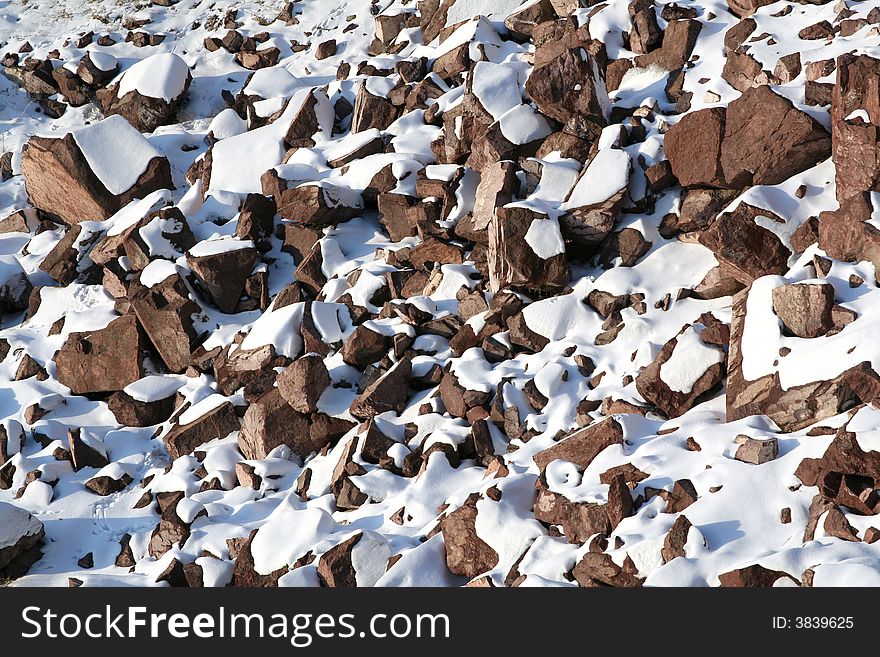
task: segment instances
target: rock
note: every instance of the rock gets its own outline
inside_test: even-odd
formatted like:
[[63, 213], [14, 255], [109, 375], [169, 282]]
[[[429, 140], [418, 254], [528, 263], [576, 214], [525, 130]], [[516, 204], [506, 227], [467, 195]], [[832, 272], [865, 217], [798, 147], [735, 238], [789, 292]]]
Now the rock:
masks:
[[516, 176], [518, 168], [514, 162], [504, 161], [485, 166], [480, 175], [480, 182], [477, 187], [473, 212], [473, 229], [482, 239], [484, 243], [488, 244], [488, 230], [495, 216], [497, 209], [502, 208], [511, 201], [519, 186], [519, 182]]
[[337, 43], [335, 39], [330, 39], [319, 44], [315, 51], [315, 59], [322, 60], [335, 55], [337, 52]]
[[472, 579], [495, 568], [499, 561], [499, 554], [479, 537], [476, 528], [478, 494], [471, 494], [463, 505], [440, 519], [440, 529], [443, 535], [447, 567], [452, 574], [467, 577]]
[[561, 123], [565, 132], [585, 138], [594, 138], [608, 122], [603, 103], [607, 93], [599, 65], [588, 44], [582, 40], [573, 22], [560, 20], [554, 24], [549, 22], [557, 31], [556, 38], [549, 39], [536, 46], [534, 68], [525, 85], [525, 91], [528, 97], [534, 101], [541, 113]]
[[[159, 189], [173, 189], [169, 161], [122, 118], [111, 117], [69, 133], [62, 138], [32, 137], [23, 148], [21, 168], [30, 202], [39, 209], [70, 224], [88, 220], [105, 220], [135, 198], [142, 198]], [[102, 157], [101, 172], [104, 178], [94, 171], [87, 157]], [[111, 178], [107, 172], [120, 172], [127, 175], [120, 174]]]
[[[834, 164], [836, 173], [836, 192], [838, 201], [843, 205], [845, 201], [862, 192], [880, 191], [880, 102], [872, 91], [880, 81], [880, 60], [864, 55], [843, 54], [837, 58], [837, 75], [831, 98], [831, 116]], [[860, 109], [861, 115], [852, 116]], [[826, 69], [820, 73], [832, 72]]]
[[327, 551], [318, 560], [317, 573], [323, 584], [329, 587], [372, 587], [384, 572], [391, 554], [391, 547], [383, 537], [371, 531], [361, 531]]
[[610, 481], [607, 503], [603, 504], [584, 502], [571, 502], [564, 495], [540, 488], [532, 511], [536, 519], [546, 524], [561, 526], [569, 543], [582, 544], [595, 534], [609, 535], [622, 520], [633, 513], [633, 500], [623, 475], [619, 475]]
[[[809, 458], [803, 459], [794, 474], [807, 486], [818, 486], [820, 495], [818, 502], [822, 504], [828, 503], [847, 507], [861, 514], [868, 515], [875, 515], [880, 512], [880, 498], [877, 493], [880, 483], [880, 453], [872, 450], [864, 451], [859, 443], [856, 434], [841, 429], [837, 431], [832, 442], [820, 458]], [[827, 508], [823, 507], [816, 514], [817, 518]]]
[[851, 367], [832, 379], [782, 388], [778, 378], [771, 374], [752, 380], [746, 379], [743, 370], [742, 340], [747, 319], [746, 307], [751, 288], [738, 292], [734, 297], [728, 359], [727, 400], [727, 422], [753, 415], [767, 415], [784, 431], [794, 431], [839, 413], [856, 400], [860, 403], [867, 403], [880, 396], [880, 378], [867, 361]]
[[775, 459], [778, 453], [778, 442], [776, 438], [772, 437], [764, 439], [754, 439], [747, 436], [741, 436], [742, 441], [736, 451], [734, 458], [739, 461], [756, 465], [760, 465]]
[[667, 495], [665, 513], [680, 513], [697, 501], [698, 494], [692, 482], [688, 479], [682, 479], [674, 482], [672, 490]]
[[668, 131], [665, 138], [665, 151], [676, 177], [684, 187], [703, 186], [737, 189], [753, 185], [775, 185], [813, 166], [830, 154], [830, 136], [820, 124], [803, 112], [794, 108], [790, 101], [776, 94], [766, 86], [749, 88], [726, 108], [709, 108], [688, 114]]
[[[730, 275], [744, 285], [748, 285], [755, 279], [768, 274], [780, 275], [787, 271], [790, 252], [775, 234], [757, 223], [756, 218], [761, 217], [775, 219], [776, 214], [741, 201], [733, 211], [721, 214], [704, 230], [697, 236], [697, 241], [711, 250]], [[780, 217], [779, 222], [785, 223]]]
[[101, 475], [93, 477], [85, 482], [85, 487], [97, 495], [102, 496], [107, 496], [124, 490], [128, 485], [132, 483], [132, 478], [127, 473], [123, 473], [118, 479], [108, 475]]
[[803, 338], [815, 338], [824, 335], [835, 326], [831, 313], [834, 306], [834, 288], [829, 284], [786, 284], [773, 289], [772, 294], [773, 310], [783, 323], [786, 329], [796, 336]]
[[692, 526], [691, 522], [682, 514], [675, 521], [665, 537], [661, 555], [664, 563], [667, 563], [677, 557], [687, 557], [685, 547], [688, 539], [688, 535]]
[[160, 424], [168, 420], [174, 411], [176, 403], [174, 393], [164, 398], [145, 402], [135, 399], [121, 390], [113, 394], [107, 401], [108, 408], [118, 423], [124, 426], [137, 427], [146, 427]]
[[252, 242], [235, 240], [218, 240], [199, 243], [186, 253], [187, 263], [205, 288], [216, 306], [225, 313], [230, 314], [235, 313], [245, 287], [245, 283], [257, 260], [257, 252]]
[[679, 122], [670, 127], [664, 138], [664, 150], [676, 178], [683, 187], [695, 187], [700, 186], [721, 187], [725, 185], [720, 159], [721, 155], [721, 146], [724, 135], [726, 119], [726, 108], [706, 108], [684, 115]]
[[234, 55], [237, 63], [248, 70], [258, 70], [264, 68], [275, 66], [278, 62], [280, 55], [280, 51], [276, 46], [259, 50], [240, 51]]
[[619, 566], [612, 560], [611, 556], [602, 552], [587, 552], [575, 566], [571, 574], [581, 587], [609, 587], [630, 588], [643, 586], [644, 578], [638, 577], [638, 570], [628, 555], [625, 559], [623, 566]]
[[635, 66], [642, 69], [655, 67], [670, 72], [683, 69], [690, 60], [703, 24], [699, 20], [687, 19], [669, 21], [664, 31], [661, 47], [655, 49], [648, 54], [640, 55], [635, 58]]
[[543, 475], [548, 464], [557, 459], [572, 462], [582, 470], [586, 469], [597, 455], [610, 445], [622, 445], [624, 440], [622, 427], [617, 420], [611, 416], [599, 422], [578, 430], [561, 439], [553, 446], [535, 454], [533, 459]]
[[98, 56], [93, 57], [92, 53], [86, 52], [81, 59], [77, 68], [77, 74], [84, 83], [95, 87], [99, 87], [103, 86], [117, 75], [119, 70], [119, 65], [114, 56], [102, 53]]
[[463, 418], [468, 416], [468, 412], [475, 408], [481, 407], [487, 408], [491, 397], [491, 393], [478, 390], [471, 390], [464, 387], [448, 366], [443, 373], [439, 388], [439, 396], [446, 410], [454, 417]]
[[722, 587], [752, 588], [753, 587], [772, 587], [777, 580], [784, 577], [794, 578], [784, 572], [770, 570], [759, 565], [755, 564], [750, 566], [733, 570], [719, 575], [719, 580]]
[[400, 115], [402, 108], [397, 107], [384, 97], [372, 94], [365, 83], [358, 88], [355, 99], [351, 124], [351, 132], [355, 133], [374, 128], [384, 132]]
[[363, 370], [369, 365], [379, 360], [387, 354], [392, 345], [389, 336], [381, 334], [363, 325], [359, 325], [344, 343], [340, 352], [344, 363], [358, 369]]
[[860, 192], [846, 199], [837, 211], [827, 211], [819, 213], [819, 246], [829, 257], [849, 262], [866, 260], [873, 263], [877, 267], [880, 263], [880, 231], [866, 220], [872, 215], [873, 209], [870, 193]]
[[327, 369], [322, 358], [315, 354], [309, 354], [300, 358], [286, 368], [277, 378], [279, 393], [291, 407], [298, 412], [308, 414], [317, 411], [318, 401], [325, 389], [330, 386], [331, 380]]
[[355, 398], [349, 410], [354, 417], [364, 420], [389, 411], [393, 411], [398, 414], [402, 414], [409, 396], [409, 382], [412, 370], [412, 364], [409, 358], [403, 358], [367, 387], [362, 394]]
[[632, 27], [629, 34], [630, 50], [638, 54], [647, 54], [661, 45], [663, 33], [657, 22], [656, 10], [652, 2], [641, 0], [633, 0], [627, 7], [632, 20]]
[[652, 243], [646, 240], [642, 232], [634, 228], [627, 227], [621, 230], [609, 233], [601, 244], [599, 255], [600, 266], [607, 269], [613, 266], [632, 267], [650, 250]]
[[728, 51], [724, 67], [722, 71], [722, 78], [739, 91], [744, 92], [748, 89], [770, 83], [770, 73], [763, 70], [761, 64], [750, 54], [741, 50]]
[[239, 421], [232, 403], [224, 401], [215, 407], [192, 421], [181, 424], [178, 419], [162, 437], [164, 443], [171, 457], [175, 459], [192, 452], [198, 447], [213, 440], [227, 437], [231, 433], [239, 430], [240, 426]]
[[767, 86], [759, 86], [747, 90], [727, 107], [724, 137], [721, 152], [721, 163], [727, 187], [737, 189], [751, 185], [776, 185], [826, 159], [831, 153], [831, 137], [821, 125], [807, 114], [793, 107], [791, 102], [775, 93]]
[[118, 391], [144, 376], [142, 351], [145, 347], [144, 339], [134, 316], [129, 315], [115, 319], [103, 329], [85, 333], [71, 333], [54, 358], [59, 382], [71, 389], [72, 394], [78, 395]]
[[521, 287], [532, 290], [557, 290], [569, 283], [569, 271], [564, 244], [558, 222], [524, 207], [497, 208], [489, 226], [489, 249], [488, 253], [490, 288], [494, 293], [507, 286]]
[[238, 439], [239, 448], [246, 459], [257, 460], [265, 458], [271, 450], [285, 443], [295, 454], [304, 457], [320, 450], [346, 433], [353, 426], [350, 422], [334, 418], [318, 413], [309, 416], [296, 411], [286, 402], [277, 388], [272, 388], [261, 396], [249, 406], [244, 416]]
[[118, 82], [97, 92], [97, 98], [105, 115], [120, 115], [141, 132], [153, 132], [160, 126], [171, 122], [190, 85], [192, 78], [188, 66], [182, 58], [172, 53], [158, 53], [136, 62], [121, 77]]
[[68, 432], [68, 451], [73, 469], [77, 472], [83, 468], [87, 467], [102, 468], [108, 465], [109, 461], [105, 453], [83, 441], [80, 429], [70, 429]]
[[18, 260], [12, 255], [2, 255], [0, 259], [0, 311], [8, 313], [14, 313], [18, 311], [27, 309], [30, 296], [33, 290], [33, 286]]
[[282, 218], [298, 222], [309, 226], [322, 227], [342, 223], [362, 213], [363, 203], [360, 195], [346, 188], [323, 182], [312, 184], [303, 184], [290, 189], [284, 189], [275, 200], [278, 205], [278, 213]]
[[201, 313], [201, 307], [191, 299], [189, 290], [179, 274], [175, 273], [150, 287], [132, 284], [127, 295], [132, 309], [150, 341], [156, 349], [165, 365], [172, 372], [183, 372], [192, 362], [191, 354], [196, 345], [198, 337], [193, 321], [193, 315]]
[[846, 541], [859, 542], [857, 531], [849, 522], [844, 514], [840, 509], [833, 507], [827, 512], [823, 526], [825, 533], [830, 536]]
[[43, 524], [26, 510], [17, 506], [4, 502], [0, 502], [0, 579], [15, 579], [25, 575], [32, 565], [42, 557], [41, 545], [45, 535]]
[[279, 579], [289, 571], [289, 566], [285, 565], [277, 570], [265, 575], [256, 572], [252, 550], [252, 543], [259, 530], [253, 530], [237, 552], [230, 586], [241, 588], [264, 588], [277, 587]]
[[749, 16], [753, 14], [760, 8], [767, 5], [772, 4], [772, 0], [727, 0], [727, 3], [731, 11], [735, 14], [741, 17]]
[[651, 403], [669, 418], [678, 417], [694, 406], [704, 396], [720, 387], [725, 375], [725, 355], [723, 350], [703, 343], [696, 328], [690, 326], [665, 344], [655, 360], [636, 376], [636, 388], [645, 400]]
[[555, 19], [556, 15], [551, 0], [541, 0], [533, 3], [526, 3], [508, 15], [504, 20], [505, 27], [520, 39], [528, 40], [537, 25], [546, 21]]
[[817, 23], [808, 26], [802, 29], [798, 33], [798, 37], [803, 40], [816, 40], [833, 38], [835, 32], [834, 28], [826, 19]]

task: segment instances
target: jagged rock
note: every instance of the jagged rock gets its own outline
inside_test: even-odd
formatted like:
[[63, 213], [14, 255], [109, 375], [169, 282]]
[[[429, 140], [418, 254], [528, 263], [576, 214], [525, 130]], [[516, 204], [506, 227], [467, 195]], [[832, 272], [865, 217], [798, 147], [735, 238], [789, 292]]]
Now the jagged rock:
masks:
[[596, 136], [608, 122], [603, 105], [607, 96], [604, 79], [599, 66], [589, 44], [582, 39], [573, 22], [559, 21], [549, 29], [557, 29], [556, 38], [548, 39], [536, 47], [534, 68], [525, 85], [525, 92], [535, 103], [541, 113], [563, 124], [565, 131], [581, 137]]
[[577, 465], [580, 469], [585, 470], [599, 453], [611, 445], [617, 444], [622, 445], [624, 440], [622, 427], [616, 419], [609, 417], [597, 423], [578, 430], [564, 437], [553, 446], [537, 453], [533, 458], [540, 471], [544, 472], [548, 464], [557, 459], [571, 462]]
[[841, 204], [861, 192], [880, 191], [880, 102], [874, 92], [880, 79], [880, 61], [867, 55], [842, 54], [837, 59], [837, 75], [831, 99], [831, 112], [833, 155], [836, 177], [836, 189], [837, 199]]
[[[97, 92], [97, 97], [105, 115], [120, 115], [141, 132], [153, 132], [158, 127], [171, 121], [192, 80], [189, 68], [182, 58], [172, 53], [159, 53], [138, 61], [125, 72], [117, 83]], [[161, 84], [156, 84], [153, 80], [161, 80]]]
[[349, 409], [352, 415], [359, 419], [368, 419], [385, 412], [392, 411], [399, 414], [403, 412], [409, 396], [409, 380], [411, 376], [412, 364], [408, 358], [403, 358], [367, 387], [362, 394], [356, 398]]
[[618, 475], [610, 482], [607, 502], [603, 504], [584, 502], [572, 502], [563, 495], [543, 488], [539, 488], [533, 511], [536, 519], [548, 525], [560, 525], [570, 543], [583, 544], [592, 536], [597, 533], [609, 535], [623, 519], [631, 515], [633, 511], [633, 499], [622, 475]]
[[784, 577], [793, 578], [785, 572], [770, 570], [761, 566], [756, 564], [724, 573], [719, 575], [719, 579], [722, 587], [735, 587], [739, 588], [744, 587], [772, 587], [777, 580]]
[[0, 549], [0, 579], [15, 579], [26, 574], [32, 565], [42, 557], [41, 545], [45, 535], [43, 524], [26, 510], [17, 506], [4, 502], [0, 502]]
[[524, 207], [497, 208], [489, 224], [489, 248], [488, 255], [491, 291], [497, 291], [507, 286], [513, 286], [536, 290], [550, 290], [562, 288], [569, 282], [569, 270], [562, 235], [557, 221]]
[[171, 457], [175, 459], [190, 453], [203, 444], [215, 439], [224, 438], [231, 433], [239, 430], [240, 426], [239, 421], [232, 404], [226, 400], [197, 418], [185, 423], [175, 422], [171, 428], [161, 437]]
[[71, 389], [72, 393], [77, 395], [117, 391], [143, 377], [144, 373], [142, 352], [145, 346], [143, 336], [134, 316], [128, 315], [114, 320], [103, 329], [86, 333], [71, 333], [62, 347], [54, 356], [59, 382]]
[[607, 586], [625, 588], [641, 587], [645, 579], [639, 577], [637, 568], [628, 555], [625, 559], [623, 566], [618, 566], [609, 555], [601, 552], [587, 552], [575, 566], [572, 572], [574, 578], [581, 587], [603, 587]]
[[186, 257], [188, 264], [205, 288], [216, 306], [225, 313], [235, 313], [245, 287], [246, 280], [250, 275], [257, 258], [257, 252], [252, 242], [235, 240], [218, 240], [214, 241], [201, 242], [187, 252]]
[[259, 530], [253, 530], [234, 556], [235, 562], [230, 586], [241, 588], [262, 588], [277, 587], [279, 579], [289, 571], [289, 566], [285, 565], [273, 572], [265, 575], [256, 572], [252, 550], [252, 543]]
[[363, 207], [363, 199], [349, 189], [326, 183], [306, 184], [282, 190], [275, 200], [278, 206], [278, 212], [283, 218], [310, 226], [321, 227], [344, 222], [360, 214]]
[[[32, 137], [23, 148], [21, 168], [30, 201], [35, 207], [68, 223], [106, 219], [135, 198], [143, 198], [151, 192], [165, 188], [173, 188], [169, 161], [122, 118], [112, 117], [69, 133], [62, 138]], [[106, 180], [96, 173], [89, 161], [88, 157], [102, 157], [101, 170]], [[133, 179], [109, 177], [111, 171], [124, 171]], [[137, 176], [135, 167], [142, 172]]]
[[467, 577], [471, 579], [493, 569], [498, 564], [499, 556], [496, 551], [481, 539], [477, 533], [476, 527], [478, 494], [472, 494], [458, 509], [442, 517], [440, 521], [440, 529], [443, 535], [447, 567], [452, 574]]
[[306, 414], [316, 412], [318, 401], [325, 389], [330, 386], [331, 380], [327, 369], [322, 358], [315, 354], [309, 354], [300, 358], [286, 368], [278, 377], [278, 388], [281, 395], [294, 410]]
[[692, 325], [665, 344], [655, 360], [636, 377], [636, 387], [643, 398], [653, 404], [668, 417], [678, 417], [695, 405], [700, 398], [719, 387], [725, 376], [725, 356], [722, 350], [704, 343], [696, 329]]
[[789, 331], [797, 337], [814, 338], [824, 335], [835, 326], [832, 314], [834, 303], [834, 288], [829, 284], [786, 284], [773, 289], [772, 294], [773, 310]]
[[183, 372], [192, 362], [191, 354], [198, 338], [193, 322], [193, 315], [201, 312], [201, 308], [190, 297], [189, 290], [179, 274], [175, 273], [150, 287], [132, 284], [127, 297], [138, 320], [168, 369], [173, 372]]

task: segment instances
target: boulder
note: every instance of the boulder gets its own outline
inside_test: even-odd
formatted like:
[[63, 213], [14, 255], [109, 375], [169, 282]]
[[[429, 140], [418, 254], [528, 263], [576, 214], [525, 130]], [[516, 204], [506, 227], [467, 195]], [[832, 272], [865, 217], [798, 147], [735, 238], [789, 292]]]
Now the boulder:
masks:
[[709, 393], [720, 388], [725, 376], [725, 355], [722, 349], [704, 343], [700, 338], [700, 334], [695, 326], [689, 326], [665, 344], [655, 360], [636, 377], [636, 388], [645, 400], [651, 403], [668, 417], [679, 417]]
[[773, 289], [772, 294], [773, 310], [783, 323], [786, 329], [794, 335], [803, 338], [815, 338], [824, 335], [835, 326], [832, 314], [834, 304], [834, 288], [829, 283], [818, 284], [786, 284]]
[[235, 313], [245, 288], [245, 284], [257, 260], [257, 252], [252, 242], [248, 240], [223, 239], [199, 242], [186, 253], [187, 263], [207, 292], [214, 304], [223, 312], [229, 314]]
[[105, 115], [120, 115], [141, 132], [153, 132], [158, 127], [171, 121], [192, 80], [189, 68], [183, 59], [174, 53], [159, 53], [138, 61], [123, 73], [118, 82], [97, 92], [97, 97]]
[[224, 401], [200, 416], [184, 423], [180, 423], [181, 415], [177, 418], [170, 428], [162, 437], [164, 443], [170, 455], [174, 459], [192, 452], [198, 447], [213, 440], [227, 437], [231, 433], [239, 430], [240, 424], [233, 405], [229, 401]]
[[875, 91], [880, 83], [880, 60], [866, 55], [843, 54], [838, 57], [836, 80], [831, 99], [831, 114], [833, 154], [836, 176], [836, 189], [837, 199], [841, 204], [862, 192], [880, 191], [880, 102]]
[[291, 407], [298, 412], [307, 414], [317, 411], [319, 399], [326, 388], [330, 386], [331, 380], [323, 358], [316, 354], [306, 354], [287, 367], [277, 378], [279, 393]]
[[505, 207], [496, 209], [488, 228], [489, 236], [488, 262], [489, 270], [490, 288], [494, 293], [507, 286], [512, 286], [545, 291], [562, 289], [569, 281], [569, 270], [563, 238], [557, 221], [525, 207]]
[[144, 376], [143, 355], [145, 340], [134, 315], [127, 315], [113, 320], [105, 328], [96, 331], [71, 333], [54, 358], [59, 382], [71, 389], [72, 394], [79, 395], [118, 391]]
[[561, 460], [573, 463], [581, 470], [585, 470], [596, 457], [606, 448], [612, 445], [622, 445], [624, 441], [623, 431], [619, 422], [612, 416], [599, 422], [575, 431], [562, 438], [554, 445], [535, 454], [533, 459], [542, 474], [550, 463], [555, 460]]
[[447, 567], [452, 574], [467, 577], [472, 579], [495, 568], [499, 561], [499, 554], [478, 536], [476, 528], [477, 503], [480, 498], [479, 494], [471, 494], [462, 506], [443, 516], [440, 521], [440, 527], [443, 537]]
[[32, 137], [23, 148], [21, 168], [30, 201], [37, 208], [68, 223], [74, 224], [82, 221], [107, 219], [135, 198], [142, 198], [159, 189], [173, 189], [169, 161], [121, 117], [112, 117], [75, 130], [60, 138]]
[[0, 502], [0, 579], [13, 579], [23, 576], [42, 555], [41, 547], [45, 534], [43, 524], [26, 510], [20, 507], [4, 502]]

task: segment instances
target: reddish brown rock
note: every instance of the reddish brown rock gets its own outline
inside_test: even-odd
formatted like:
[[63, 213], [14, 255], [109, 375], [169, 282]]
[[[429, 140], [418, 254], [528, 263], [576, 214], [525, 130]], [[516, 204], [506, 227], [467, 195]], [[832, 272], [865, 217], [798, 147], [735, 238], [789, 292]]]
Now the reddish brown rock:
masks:
[[557, 459], [571, 462], [575, 464], [581, 469], [586, 469], [597, 455], [611, 445], [623, 445], [623, 431], [621, 426], [612, 416], [599, 422], [578, 430], [563, 438], [554, 445], [536, 454], [533, 459], [539, 469], [543, 473], [549, 463]]
[[723, 587], [743, 588], [748, 587], [772, 587], [776, 581], [784, 577], [797, 581], [785, 572], [770, 570], [759, 565], [753, 565], [727, 572], [719, 575], [720, 585]]
[[412, 364], [410, 358], [403, 358], [367, 387], [353, 402], [350, 408], [351, 415], [359, 419], [368, 419], [385, 412], [392, 411], [398, 414], [402, 413], [406, 405], [409, 395], [409, 381], [411, 376]]
[[498, 564], [499, 554], [478, 536], [476, 526], [478, 494], [472, 494], [461, 507], [441, 518], [440, 525], [445, 547], [447, 567], [452, 574], [467, 577], [471, 579], [491, 570]]
[[108, 400], [108, 408], [118, 423], [124, 426], [137, 427], [147, 427], [162, 423], [169, 419], [175, 408], [175, 398], [173, 394], [161, 399], [145, 402], [134, 399], [122, 390], [113, 394]]
[[[880, 60], [864, 55], [842, 54], [837, 60], [837, 76], [831, 99], [831, 110], [833, 153], [836, 175], [836, 193], [840, 204], [861, 192], [880, 191], [880, 102], [875, 91], [880, 83]], [[857, 116], [851, 116], [859, 110], [863, 110]], [[869, 120], [863, 120], [866, 113]]]
[[354, 133], [373, 128], [385, 130], [400, 116], [401, 108], [397, 107], [385, 98], [373, 94], [368, 91], [366, 84], [362, 84], [358, 89], [355, 99], [350, 132]]
[[737, 293], [734, 297], [728, 359], [727, 400], [727, 422], [753, 415], [768, 415], [784, 431], [794, 431], [841, 412], [854, 402], [866, 403], [880, 397], [880, 378], [867, 362], [849, 368], [833, 379], [815, 382], [783, 389], [777, 377], [769, 374], [756, 380], [747, 380], [743, 373], [742, 339], [746, 318], [746, 308], [750, 288]]
[[631, 515], [633, 511], [633, 499], [622, 475], [618, 475], [609, 485], [608, 499], [605, 504], [572, 502], [562, 495], [540, 487], [533, 510], [536, 519], [547, 524], [561, 526], [569, 542], [576, 544], [583, 544], [596, 533], [607, 535], [611, 533], [623, 519]]
[[11, 580], [23, 576], [42, 555], [41, 546], [45, 536], [43, 524], [24, 509], [14, 505], [3, 502], [0, 506], [0, 523], [6, 528], [14, 528], [10, 536], [4, 535], [5, 540], [0, 548], [0, 577], [4, 580]]
[[201, 308], [190, 298], [189, 290], [179, 274], [175, 274], [150, 287], [132, 284], [129, 290], [128, 297], [135, 315], [168, 369], [172, 372], [182, 372], [192, 363], [191, 354], [198, 338], [193, 322], [193, 315], [201, 312]]
[[631, 588], [643, 586], [644, 578], [638, 577], [638, 570], [628, 555], [625, 559], [623, 566], [619, 566], [612, 560], [611, 556], [602, 552], [587, 552], [575, 566], [571, 574], [581, 587], [606, 587]]
[[558, 21], [553, 29], [557, 31], [556, 38], [546, 40], [536, 47], [534, 69], [526, 83], [525, 89], [527, 96], [533, 100], [541, 113], [563, 124], [565, 132], [583, 137], [596, 136], [607, 123], [601, 100], [606, 93], [599, 65], [591, 51], [589, 44], [583, 41], [573, 22], [569, 21]]
[[[526, 208], [515, 207], [511, 208], [497, 208], [489, 226], [489, 246], [488, 257], [491, 289], [496, 292], [507, 286], [521, 287], [533, 290], [555, 290], [564, 287], [569, 281], [569, 266], [562, 244], [561, 233], [557, 222]], [[537, 254], [526, 238], [532, 235], [530, 231], [537, 232], [545, 237], [555, 234], [560, 248]], [[549, 222], [537, 226], [533, 226], [534, 222]], [[546, 245], [550, 238], [541, 241]]]
[[360, 214], [362, 210], [362, 200], [350, 190], [327, 183], [305, 184], [288, 189], [283, 189], [275, 199], [278, 206], [278, 213], [283, 218], [310, 226], [321, 227], [332, 225], [346, 221]]
[[[668, 417], [678, 417], [694, 406], [703, 397], [720, 386], [725, 375], [724, 351], [699, 343], [679, 346], [679, 341], [686, 339], [680, 334], [668, 341], [663, 347], [655, 360], [640, 372], [636, 378], [636, 387], [644, 399], [655, 406]], [[702, 363], [708, 360], [699, 352], [714, 349], [717, 353], [717, 360], [711, 364], [695, 377], [689, 388], [677, 380], [677, 374], [667, 374], [667, 378], [671, 376], [671, 386], [664, 377], [664, 365], [673, 358], [687, 360], [690, 353], [696, 362]], [[681, 349], [684, 353], [676, 353], [676, 349]], [[692, 327], [685, 330], [695, 332]]]
[[277, 587], [279, 579], [288, 572], [290, 568], [286, 565], [271, 573], [263, 575], [256, 572], [252, 550], [252, 544], [258, 530], [253, 530], [241, 546], [235, 556], [235, 563], [230, 586], [241, 588], [262, 588]]
[[666, 536], [661, 553], [664, 563], [667, 563], [677, 557], [686, 557], [685, 547], [692, 524], [684, 515], [680, 515], [675, 521]]
[[235, 312], [244, 290], [246, 280], [251, 273], [257, 258], [256, 249], [252, 245], [232, 250], [219, 250], [210, 253], [210, 246], [203, 253], [199, 245], [186, 254], [187, 263], [203, 285], [214, 303], [222, 311], [229, 314]]
[[161, 437], [170, 455], [174, 459], [192, 452], [198, 447], [213, 440], [227, 437], [231, 433], [239, 430], [240, 426], [239, 421], [232, 403], [224, 401], [213, 409], [188, 423], [184, 424], [174, 423], [171, 428]]
[[773, 289], [772, 294], [773, 310], [783, 323], [786, 329], [796, 336], [803, 338], [815, 338], [826, 334], [834, 325], [832, 310], [834, 306], [834, 288], [829, 284], [786, 284]]
[[131, 188], [120, 194], [111, 194], [92, 170], [72, 135], [68, 134], [62, 138], [32, 137], [23, 148], [21, 168], [30, 202], [40, 210], [62, 219], [68, 223], [77, 223], [87, 220], [104, 220], [135, 198], [143, 198], [151, 192], [165, 188], [173, 188], [170, 167], [167, 158], [158, 155], [150, 160], [146, 169]]
[[721, 214], [697, 238], [699, 243], [713, 251], [719, 261], [736, 280], [745, 285], [749, 284], [755, 279], [768, 274], [782, 275], [788, 268], [788, 260], [791, 254], [787, 248], [774, 233], [758, 224], [755, 218], [760, 217], [781, 220], [773, 212], [741, 202], [734, 211]]
[[286, 368], [278, 377], [278, 388], [281, 395], [294, 410], [307, 414], [317, 411], [317, 404], [321, 395], [331, 382], [330, 377], [322, 357], [315, 354], [309, 354], [300, 358]]
[[144, 376], [143, 359], [144, 339], [134, 316], [128, 315], [114, 320], [103, 329], [86, 333], [71, 333], [62, 347], [54, 356], [59, 382], [70, 388], [75, 395], [118, 391]]
[[687, 114], [669, 129], [664, 138], [664, 150], [675, 176], [683, 187], [699, 186], [724, 187], [724, 179], [720, 161], [722, 140], [724, 135], [726, 116], [726, 108], [708, 108]]

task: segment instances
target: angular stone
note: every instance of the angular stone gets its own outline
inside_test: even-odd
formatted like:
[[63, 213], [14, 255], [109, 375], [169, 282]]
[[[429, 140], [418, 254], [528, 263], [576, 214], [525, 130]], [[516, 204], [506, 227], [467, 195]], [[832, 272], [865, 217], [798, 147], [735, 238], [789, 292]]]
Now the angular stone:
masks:
[[452, 574], [467, 577], [471, 579], [495, 568], [499, 560], [499, 554], [480, 538], [476, 530], [477, 508], [478, 494], [472, 494], [458, 509], [442, 517], [440, 521], [440, 529], [443, 535], [447, 567]]
[[245, 287], [246, 280], [250, 275], [257, 258], [257, 250], [251, 245], [233, 249], [211, 252], [211, 243], [203, 243], [208, 245], [203, 250], [199, 244], [186, 254], [187, 263], [204, 286], [213, 301], [222, 312], [229, 314], [235, 313]]
[[214, 408], [191, 422], [184, 424], [174, 423], [168, 432], [163, 435], [162, 439], [170, 456], [174, 459], [193, 452], [196, 448], [210, 441], [227, 437], [231, 433], [239, 430], [240, 424], [233, 405], [229, 401], [225, 401]]
[[533, 459], [539, 469], [543, 473], [549, 463], [555, 460], [569, 461], [577, 465], [581, 470], [585, 470], [596, 457], [606, 448], [612, 445], [622, 445], [624, 440], [622, 427], [617, 420], [611, 416], [599, 422], [578, 430], [564, 437], [554, 445], [536, 454]]
[[815, 338], [824, 335], [835, 326], [832, 314], [834, 304], [834, 288], [829, 284], [786, 284], [773, 289], [772, 294], [773, 309], [788, 330], [797, 337], [806, 338]]
[[115, 319], [103, 329], [82, 333], [71, 333], [62, 347], [54, 356], [59, 382], [71, 389], [72, 394], [78, 395], [118, 391], [144, 376], [142, 352], [145, 346], [144, 339], [134, 316], [129, 315]]
[[332, 383], [329, 374], [322, 357], [315, 354], [309, 354], [300, 358], [286, 368], [278, 377], [278, 389], [281, 395], [294, 410], [306, 414], [316, 412], [318, 401], [325, 389]]
[[[496, 292], [507, 286], [523, 287], [532, 290], [555, 290], [564, 287], [569, 281], [570, 273], [560, 230], [557, 221], [523, 207], [497, 208], [489, 226], [489, 250], [488, 255], [491, 291]], [[537, 252], [532, 244], [538, 245]]]

